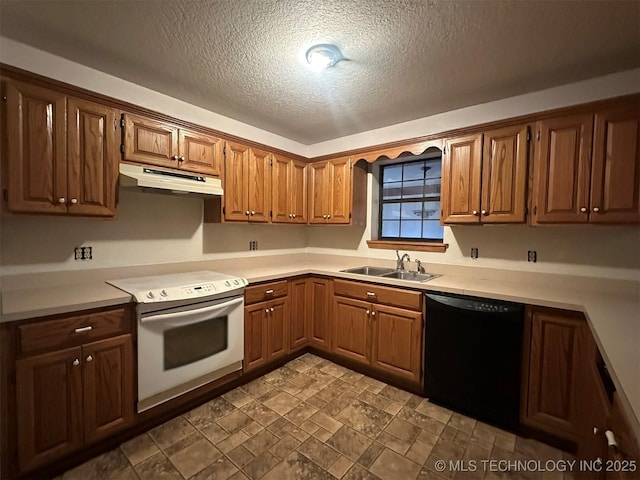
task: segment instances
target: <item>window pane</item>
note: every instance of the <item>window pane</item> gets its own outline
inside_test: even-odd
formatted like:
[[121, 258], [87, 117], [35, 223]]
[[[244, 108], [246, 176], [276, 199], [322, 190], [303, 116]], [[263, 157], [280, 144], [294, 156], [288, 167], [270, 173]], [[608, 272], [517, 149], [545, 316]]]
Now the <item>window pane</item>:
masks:
[[439, 220], [425, 220], [423, 223], [423, 238], [439, 239], [443, 239], [443, 235], [444, 227], [440, 225]]
[[404, 238], [421, 238], [421, 227], [422, 221], [418, 220], [414, 221], [413, 219], [409, 221], [403, 221], [401, 225], [401, 232], [400, 236]]
[[387, 204], [383, 204], [382, 217], [383, 220], [387, 220], [394, 219], [396, 220], [400, 218], [400, 205], [402, 204], [396, 203], [389, 203]]
[[433, 160], [427, 161], [425, 166], [426, 170], [426, 178], [441, 178], [441, 160], [439, 159], [437, 160]]
[[424, 179], [424, 170], [425, 166], [424, 162], [414, 162], [416, 163], [405, 164], [404, 169], [403, 175], [403, 179], [406, 183], [407, 180], [420, 180]]
[[424, 187], [424, 193], [425, 197], [434, 198], [439, 198], [441, 191], [441, 178], [432, 178], [426, 180], [426, 184]]
[[395, 182], [393, 183], [383, 184], [382, 195], [382, 199], [387, 200], [400, 199], [402, 190], [402, 182]]
[[411, 198], [422, 198], [424, 190], [424, 180], [421, 179], [416, 181], [407, 181], [403, 182], [402, 195], [402, 199]]
[[383, 169], [383, 183], [398, 182], [402, 181], [402, 165], [397, 165], [395, 166], [385, 166]]
[[400, 221], [387, 221], [383, 220], [381, 229], [383, 237], [391, 237], [395, 238], [399, 237], [399, 229]]
[[404, 220], [415, 220], [422, 219], [422, 213], [423, 207], [422, 209], [423, 202], [407, 202], [401, 204], [401, 218]]
[[424, 203], [423, 217], [421, 218], [426, 219], [434, 219], [439, 221], [440, 207], [440, 201], [428, 201]]

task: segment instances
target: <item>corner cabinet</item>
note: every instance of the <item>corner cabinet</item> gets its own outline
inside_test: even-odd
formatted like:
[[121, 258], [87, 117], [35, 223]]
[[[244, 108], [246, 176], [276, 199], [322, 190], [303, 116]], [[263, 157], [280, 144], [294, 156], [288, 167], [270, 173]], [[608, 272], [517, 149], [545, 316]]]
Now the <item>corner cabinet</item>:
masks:
[[124, 129], [124, 135], [123, 160], [207, 175], [219, 177], [222, 170], [223, 140], [209, 135], [182, 128], [170, 123], [132, 114], [124, 114], [122, 118], [122, 125]]
[[272, 162], [271, 212], [271, 223], [306, 224], [308, 211], [307, 164], [303, 162], [274, 154]]
[[340, 158], [309, 164], [309, 224], [341, 224], [364, 225], [366, 220], [366, 193], [367, 171], [361, 161], [354, 165], [350, 157]]
[[103, 105], [65, 95], [54, 90], [12, 80], [4, 81], [6, 120], [6, 168], [7, 178], [3, 187], [6, 191], [7, 209], [12, 212], [111, 217], [116, 214], [116, 197], [119, 155], [118, 122], [119, 111]]
[[640, 102], [636, 100], [626, 104], [598, 110], [593, 114], [565, 116], [542, 121], [536, 124], [536, 159], [534, 171], [533, 211], [533, 222], [538, 224], [553, 223], [640, 223]]
[[132, 340], [130, 311], [124, 307], [21, 324], [13, 329], [18, 348], [15, 364], [15, 401], [9, 404], [15, 406], [15, 424], [10, 425], [10, 431], [15, 432], [18, 466], [21, 474], [48, 465], [88, 444], [99, 441], [128, 426], [133, 422], [135, 401], [133, 344]]
[[442, 224], [513, 223], [524, 223], [526, 216], [527, 159], [528, 155], [528, 128], [524, 126], [515, 126], [485, 132], [480, 134], [466, 136], [446, 140], [443, 158], [442, 193]]

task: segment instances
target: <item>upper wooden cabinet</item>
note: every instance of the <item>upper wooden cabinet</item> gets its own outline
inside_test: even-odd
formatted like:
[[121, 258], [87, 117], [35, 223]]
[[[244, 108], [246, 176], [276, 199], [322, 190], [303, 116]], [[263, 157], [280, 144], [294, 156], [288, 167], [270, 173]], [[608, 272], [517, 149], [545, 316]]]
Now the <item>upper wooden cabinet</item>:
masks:
[[321, 162], [309, 164], [309, 224], [348, 224], [359, 225], [364, 224], [366, 215], [366, 168], [359, 164], [353, 165], [350, 157], [344, 157]]
[[224, 207], [223, 211], [225, 221], [236, 221], [265, 223], [269, 221], [271, 189], [271, 153], [251, 148], [244, 145], [228, 142], [225, 151], [225, 170]]
[[62, 214], [111, 217], [116, 214], [116, 191], [118, 171], [118, 142], [116, 138], [118, 111], [97, 103], [66, 96], [53, 90], [15, 81], [7, 81], [6, 86], [6, 115], [7, 181], [4, 187], [7, 191], [8, 210], [17, 213], [33, 213]]
[[525, 223], [525, 203], [527, 175], [527, 126], [515, 126], [447, 140], [443, 157], [442, 194], [441, 202], [442, 210], [441, 220], [443, 224], [490, 223]]
[[597, 110], [595, 115], [589, 114], [560, 117], [536, 123], [537, 134], [533, 200], [533, 223], [640, 223], [640, 105], [637, 100], [628, 104]]
[[307, 187], [307, 164], [302, 162], [278, 155], [274, 154], [272, 164], [272, 183], [271, 192], [272, 216], [271, 221], [274, 223], [294, 223], [307, 224], [307, 200], [308, 196]]
[[222, 169], [223, 146], [224, 142], [220, 139], [212, 136], [181, 128], [175, 125], [132, 114], [123, 114], [124, 144], [123, 160], [177, 169], [214, 176], [220, 176]]

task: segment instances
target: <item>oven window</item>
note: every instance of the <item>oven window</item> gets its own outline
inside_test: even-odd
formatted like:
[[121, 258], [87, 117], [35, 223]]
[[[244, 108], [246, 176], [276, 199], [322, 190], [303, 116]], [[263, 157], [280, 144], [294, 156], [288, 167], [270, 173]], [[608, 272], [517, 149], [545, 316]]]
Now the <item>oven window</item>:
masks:
[[222, 316], [193, 324], [169, 329], [164, 332], [164, 371], [169, 370], [193, 363], [216, 354], [227, 349], [228, 345], [228, 316]]

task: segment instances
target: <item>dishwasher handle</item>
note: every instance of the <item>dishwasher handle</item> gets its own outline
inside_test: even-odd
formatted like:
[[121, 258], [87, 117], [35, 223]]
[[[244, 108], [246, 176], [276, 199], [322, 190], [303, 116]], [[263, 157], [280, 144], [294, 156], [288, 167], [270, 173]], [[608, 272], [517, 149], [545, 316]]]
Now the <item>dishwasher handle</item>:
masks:
[[498, 300], [470, 297], [459, 295], [446, 295], [440, 294], [428, 293], [426, 295], [427, 301], [436, 302], [451, 308], [480, 312], [499, 314], [507, 314], [522, 311], [524, 305], [515, 303]]

